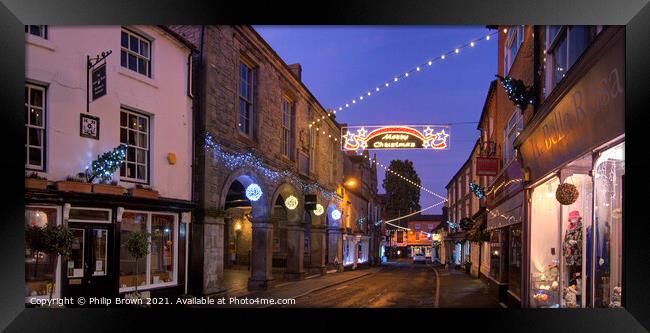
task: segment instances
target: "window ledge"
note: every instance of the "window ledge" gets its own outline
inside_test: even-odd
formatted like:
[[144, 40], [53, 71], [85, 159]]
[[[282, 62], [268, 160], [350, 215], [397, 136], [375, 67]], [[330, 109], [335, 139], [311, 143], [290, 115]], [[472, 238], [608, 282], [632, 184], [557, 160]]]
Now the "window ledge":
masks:
[[118, 73], [125, 76], [135, 80], [139, 81], [155, 88], [158, 88], [158, 84], [155, 80], [138, 73], [135, 72], [127, 68], [120, 66], [118, 70]]
[[26, 42], [29, 44], [46, 49], [50, 51], [56, 51], [56, 46], [52, 41], [26, 33], [25, 32], [26, 38]]

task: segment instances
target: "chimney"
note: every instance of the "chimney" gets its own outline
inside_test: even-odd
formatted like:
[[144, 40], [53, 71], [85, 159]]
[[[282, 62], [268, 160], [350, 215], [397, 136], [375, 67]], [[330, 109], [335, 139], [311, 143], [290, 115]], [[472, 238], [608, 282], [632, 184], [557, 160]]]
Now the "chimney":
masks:
[[298, 63], [294, 64], [287, 65], [292, 72], [297, 78], [299, 80], [301, 80], [301, 75], [302, 69], [300, 64]]

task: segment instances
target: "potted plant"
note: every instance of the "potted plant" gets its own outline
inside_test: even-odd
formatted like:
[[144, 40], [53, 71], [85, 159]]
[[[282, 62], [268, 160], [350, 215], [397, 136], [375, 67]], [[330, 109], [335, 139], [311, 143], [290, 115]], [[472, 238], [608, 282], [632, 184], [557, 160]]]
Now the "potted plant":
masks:
[[117, 181], [112, 181], [108, 182], [104, 182], [96, 184], [93, 184], [92, 189], [93, 193], [107, 194], [112, 195], [122, 195], [125, 193], [125, 189], [122, 187], [118, 185]]
[[159, 197], [159, 193], [155, 190], [152, 187], [140, 184], [138, 184], [134, 187], [129, 189], [128, 191], [131, 196], [143, 198], [157, 199]]
[[[51, 264], [55, 263], [59, 255], [66, 257], [70, 256], [73, 239], [73, 233], [65, 226], [59, 225], [55, 226], [49, 225], [45, 227], [31, 226], [26, 230], [26, 243], [29, 249], [31, 249], [33, 253], [36, 253], [36, 261], [35, 266], [38, 266], [38, 262], [39, 254], [47, 254]], [[51, 301], [55, 282], [55, 277], [53, 277], [49, 289], [49, 298]]]
[[70, 176], [66, 177], [65, 181], [56, 181], [56, 189], [60, 191], [65, 191], [87, 193], [92, 193], [92, 184], [87, 182], [86, 178], [84, 173], [80, 173], [76, 176]]
[[135, 282], [135, 292], [125, 295], [126, 298], [135, 299], [144, 299], [144, 295], [140, 294], [138, 291], [138, 287], [139, 283], [138, 279], [139, 273], [139, 269], [138, 260], [145, 257], [149, 254], [150, 234], [141, 230], [140, 232], [135, 232], [128, 236], [123, 245], [131, 257], [135, 258], [136, 281]]
[[25, 179], [25, 187], [29, 189], [47, 190], [48, 180], [44, 177], [39, 176], [36, 172], [31, 172]]

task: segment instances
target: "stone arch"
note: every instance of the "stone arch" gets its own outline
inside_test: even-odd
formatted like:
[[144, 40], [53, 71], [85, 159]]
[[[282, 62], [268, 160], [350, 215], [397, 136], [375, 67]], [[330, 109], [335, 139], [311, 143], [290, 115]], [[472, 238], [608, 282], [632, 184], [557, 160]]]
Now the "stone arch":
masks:
[[291, 210], [285, 207], [286, 213], [286, 222], [293, 224], [299, 224], [303, 220], [304, 204], [304, 198], [301, 191], [297, 190], [291, 183], [285, 182], [279, 185], [271, 197], [271, 199], [268, 203], [267, 211], [273, 214], [273, 210], [276, 202], [280, 197], [283, 203], [290, 195], [295, 196], [298, 200], [298, 205], [295, 209]]
[[245, 189], [250, 185], [256, 183], [262, 188], [262, 196], [256, 201], [251, 201], [251, 214], [253, 219], [267, 218], [269, 214], [268, 196], [267, 187], [255, 173], [249, 170], [241, 168], [230, 173], [230, 174], [224, 182], [222, 187], [219, 205], [219, 209], [225, 209], [227, 194], [230, 188], [235, 181], [240, 182]]

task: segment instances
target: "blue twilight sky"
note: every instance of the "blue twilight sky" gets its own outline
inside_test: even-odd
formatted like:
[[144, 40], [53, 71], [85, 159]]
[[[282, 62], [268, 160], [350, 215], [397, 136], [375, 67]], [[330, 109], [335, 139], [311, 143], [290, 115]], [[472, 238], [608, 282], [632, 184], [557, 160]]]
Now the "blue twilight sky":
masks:
[[[325, 108], [337, 108], [380, 84], [430, 59], [495, 31], [481, 26], [280, 26], [254, 26], [256, 30], [275, 50], [287, 64], [300, 63], [302, 67], [302, 80]], [[423, 186], [446, 197], [446, 184], [468, 157], [479, 133], [476, 129], [489, 84], [495, 77], [497, 66], [497, 53], [496, 38], [476, 43], [476, 47], [463, 49], [459, 54], [450, 56], [396, 83], [347, 109], [337, 113], [337, 120], [348, 125], [431, 124], [470, 122], [475, 123], [452, 125], [450, 147], [447, 151], [402, 150], [398, 151], [376, 151], [378, 161], [387, 166], [392, 159], [408, 159], [413, 161]], [[423, 208], [439, 202], [439, 198], [422, 191], [420, 204]], [[385, 172], [381, 168], [378, 177], [380, 193], [385, 192], [381, 185]], [[424, 213], [434, 214], [442, 212], [440, 205]]]

